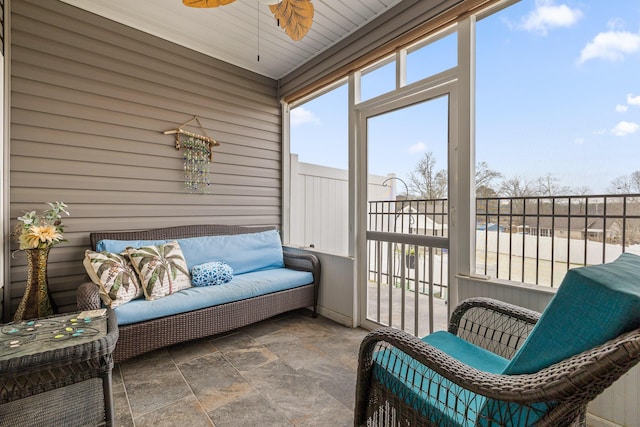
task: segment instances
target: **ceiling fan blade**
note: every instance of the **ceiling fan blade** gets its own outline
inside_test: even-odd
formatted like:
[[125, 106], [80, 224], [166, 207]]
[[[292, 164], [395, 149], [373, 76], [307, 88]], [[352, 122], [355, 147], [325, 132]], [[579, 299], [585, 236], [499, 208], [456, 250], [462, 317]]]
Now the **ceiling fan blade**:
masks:
[[183, 5], [196, 8], [212, 8], [220, 6], [230, 4], [236, 0], [183, 0]]
[[274, 5], [268, 5], [271, 11], [279, 22], [279, 26], [284, 29], [288, 36], [295, 41], [300, 41], [307, 33], [313, 24], [314, 8], [310, 0], [283, 0], [279, 3]]

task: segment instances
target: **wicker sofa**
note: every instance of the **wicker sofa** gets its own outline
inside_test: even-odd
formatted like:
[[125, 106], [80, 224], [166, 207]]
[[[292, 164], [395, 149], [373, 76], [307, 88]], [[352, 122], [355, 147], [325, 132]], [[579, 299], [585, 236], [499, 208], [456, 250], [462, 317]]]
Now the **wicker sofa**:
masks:
[[[320, 276], [320, 263], [315, 255], [282, 247], [284, 265], [284, 269], [310, 273], [312, 277], [309, 284], [194, 310], [129, 324], [119, 324], [119, 339], [114, 352], [114, 361], [119, 362], [159, 348], [232, 330], [291, 310], [308, 307], [313, 307], [313, 317], [317, 317], [317, 305]], [[100, 241], [148, 241], [188, 239], [204, 236], [224, 236], [247, 235], [275, 230], [275, 227], [248, 227], [225, 225], [187, 225], [152, 229], [139, 231], [101, 232], [90, 233], [91, 250], [95, 250]], [[100, 308], [102, 304], [97, 286], [88, 280], [79, 286], [77, 294], [78, 310], [88, 310]], [[167, 300], [175, 296], [171, 295], [163, 298]]]

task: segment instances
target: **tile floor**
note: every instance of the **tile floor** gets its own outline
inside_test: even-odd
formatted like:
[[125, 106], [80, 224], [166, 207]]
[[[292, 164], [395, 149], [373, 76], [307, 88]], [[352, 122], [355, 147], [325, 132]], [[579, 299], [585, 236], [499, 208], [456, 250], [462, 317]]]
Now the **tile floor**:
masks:
[[155, 351], [121, 363], [114, 368], [114, 398], [116, 414], [115, 426], [175, 426], [186, 427], [209, 426], [352, 426], [358, 350], [361, 341], [368, 331], [361, 329], [351, 329], [320, 316], [314, 320], [307, 309], [281, 315], [221, 336], [215, 336]]

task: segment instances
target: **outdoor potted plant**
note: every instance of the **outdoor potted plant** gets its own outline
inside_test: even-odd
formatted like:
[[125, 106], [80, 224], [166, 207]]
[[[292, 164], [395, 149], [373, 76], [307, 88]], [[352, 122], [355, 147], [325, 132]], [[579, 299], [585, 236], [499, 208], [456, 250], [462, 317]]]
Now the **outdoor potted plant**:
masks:
[[406, 266], [410, 269], [414, 269], [415, 267], [415, 247], [413, 246], [409, 246], [405, 253], [405, 262]]

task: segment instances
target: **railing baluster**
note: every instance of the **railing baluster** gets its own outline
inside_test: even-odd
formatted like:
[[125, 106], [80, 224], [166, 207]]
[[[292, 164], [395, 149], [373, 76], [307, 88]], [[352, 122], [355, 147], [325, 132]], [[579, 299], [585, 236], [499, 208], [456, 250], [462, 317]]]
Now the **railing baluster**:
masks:
[[[606, 252], [607, 230], [607, 198], [606, 195], [603, 199], [603, 236], [602, 243], [603, 241], [602, 250], [602, 257], [601, 262], [604, 263], [606, 259]], [[597, 209], [597, 204], [596, 207]]]
[[537, 199], [536, 210], [536, 226], [537, 230], [536, 237], [536, 252], [535, 275], [535, 283], [538, 284], [539, 282], [539, 266], [540, 256], [539, 258], [540, 250], [541, 224], [540, 221], [540, 199]]
[[627, 196], [624, 196], [623, 201], [623, 216], [622, 223], [623, 221], [622, 232], [622, 252], [626, 252], [626, 244], [627, 216], [626, 214], [627, 210]]
[[552, 200], [552, 213], [551, 236], [551, 263], [550, 272], [551, 276], [550, 280], [551, 286], [552, 288], [554, 284], [554, 278], [555, 256], [555, 219], [556, 199], [555, 196]]
[[521, 281], [525, 283], [525, 248], [526, 236], [528, 235], [526, 231], [526, 210], [527, 206], [526, 203], [526, 199], [522, 198], [522, 209], [523, 223], [522, 246], [522, 250], [521, 273]]
[[566, 264], [567, 268], [566, 270], [567, 272], [570, 268], [571, 250], [571, 229], [572, 203], [572, 199], [570, 196], [568, 199], [568, 203], [567, 226], [567, 236], [568, 234], [567, 243], [567, 260]]
[[377, 259], [376, 257], [377, 277], [377, 305], [376, 309], [377, 315], [376, 320], [381, 323], [381, 314], [380, 310], [381, 304], [381, 295], [382, 273], [382, 241], [376, 241], [376, 251]]
[[388, 303], [389, 307], [388, 312], [388, 326], [392, 326], [392, 319], [393, 307], [392, 292], [394, 287], [395, 277], [393, 267], [394, 269], [394, 262], [393, 249], [392, 247], [393, 243], [389, 241], [388, 246], [387, 260], [388, 262], [388, 291]]
[[[511, 271], [512, 273], [512, 258], [511, 254], [513, 254], [513, 227], [514, 226], [512, 226], [510, 232], [509, 239], [509, 254], [510, 254], [508, 262], [508, 280], [512, 279]], [[513, 204], [513, 200], [509, 200], [509, 224], [513, 225]], [[523, 230], [524, 232], [524, 227]]]
[[428, 273], [429, 279], [429, 295], [428, 299], [429, 303], [428, 307], [429, 313], [429, 332], [430, 334], [434, 332], [434, 316], [433, 293], [433, 277], [434, 273], [433, 268], [433, 259], [434, 257], [433, 252], [433, 248], [429, 246], [428, 250], [429, 262], [429, 275]]
[[414, 261], [414, 311], [414, 335], [418, 336], [419, 332], [419, 294], [419, 285], [420, 271], [419, 264], [420, 257], [419, 255], [421, 247], [413, 245], [415, 257], [417, 258]]
[[405, 299], [406, 297], [406, 293], [405, 288], [407, 287], [406, 266], [406, 248], [404, 242], [401, 246], [401, 254], [400, 259], [401, 271], [400, 275], [401, 293], [401, 314], [400, 329], [405, 331], [405, 313], [406, 303]]

